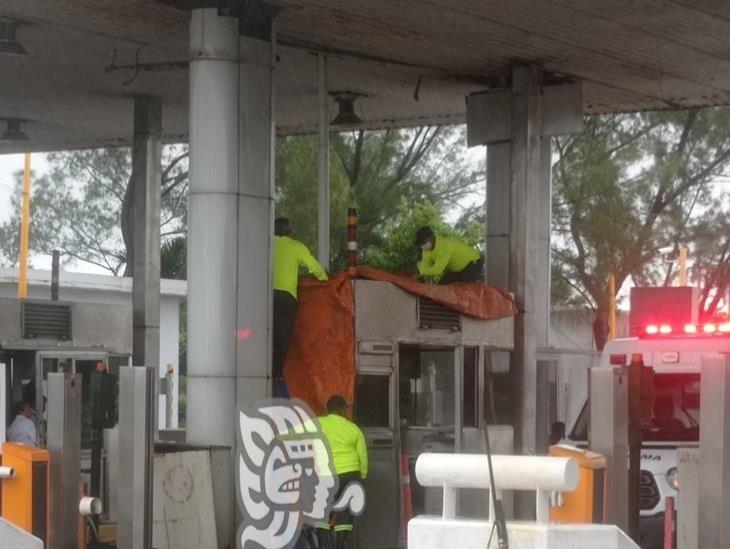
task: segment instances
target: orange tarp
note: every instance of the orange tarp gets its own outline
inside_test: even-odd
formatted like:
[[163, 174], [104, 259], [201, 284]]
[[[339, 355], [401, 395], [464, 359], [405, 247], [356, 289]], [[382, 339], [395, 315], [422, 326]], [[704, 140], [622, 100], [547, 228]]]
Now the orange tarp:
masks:
[[485, 320], [489, 320], [513, 316], [518, 312], [513, 300], [509, 294], [493, 286], [483, 283], [450, 284], [446, 285], [424, 284], [412, 278], [393, 274], [367, 267], [357, 267], [358, 277], [372, 280], [390, 282], [409, 293], [428, 298], [444, 306], [466, 315]]
[[[355, 386], [355, 354], [354, 307], [351, 274], [341, 273], [333, 276], [328, 282], [321, 283], [311, 278], [301, 278], [299, 286], [299, 300], [295, 327], [284, 370], [284, 374], [291, 397], [304, 399], [316, 414], [324, 414], [326, 402], [331, 395], [340, 394], [349, 402], [353, 402]], [[428, 298], [463, 314], [486, 320], [515, 316], [517, 309], [513, 300], [507, 293], [483, 283], [440, 285], [422, 284], [411, 278], [392, 274], [366, 267], [358, 267], [357, 277], [392, 283], [410, 293]]]

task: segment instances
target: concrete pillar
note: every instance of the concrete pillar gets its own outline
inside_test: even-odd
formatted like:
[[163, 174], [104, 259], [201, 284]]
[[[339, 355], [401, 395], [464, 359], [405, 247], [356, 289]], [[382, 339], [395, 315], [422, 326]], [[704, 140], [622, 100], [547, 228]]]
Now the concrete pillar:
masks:
[[550, 346], [551, 279], [551, 231], [552, 199], [552, 173], [551, 140], [550, 136], [544, 136], [540, 142], [540, 160], [541, 164], [538, 174], [541, 179], [538, 186], [537, 213], [537, 229], [538, 233], [537, 248], [536, 297], [537, 302], [536, 313], [537, 326], [536, 339], [537, 350], [545, 349]]
[[238, 157], [239, 23], [236, 18], [220, 17], [217, 9], [193, 10], [190, 28], [190, 172], [188, 250], [187, 255], [188, 303], [187, 439], [189, 443], [223, 445], [233, 447], [235, 442], [236, 346], [236, 309], [238, 253]]
[[134, 125], [132, 163], [134, 202], [133, 254], [133, 361], [135, 365], [159, 367], [160, 342], [160, 218], [161, 182], [161, 99], [137, 95], [134, 99]]
[[[188, 258], [188, 369], [187, 440], [194, 444], [227, 446], [235, 451], [238, 428], [237, 410], [245, 404], [254, 403], [270, 395], [272, 306], [271, 255], [273, 228], [273, 154], [275, 139], [273, 112], [273, 71], [275, 56], [273, 27], [266, 22], [254, 32], [258, 38], [241, 37], [238, 19], [220, 16], [217, 9], [197, 9], [192, 13], [190, 44], [190, 180]], [[236, 506], [232, 461], [229, 468], [217, 467], [213, 474], [219, 545], [225, 546], [231, 534]]]
[[536, 450], [537, 350], [537, 300], [536, 283], [537, 277], [538, 205], [540, 177], [542, 128], [541, 71], [537, 66], [516, 66], [512, 72], [511, 137], [510, 172], [510, 207], [511, 217], [509, 257], [510, 270], [509, 288], [514, 294], [520, 310], [515, 319], [515, 346], [510, 366], [511, 393], [513, 408], [512, 412], [516, 447], [519, 453], [534, 455]]
[[[470, 95], [467, 101], [467, 139], [469, 146], [487, 145], [487, 280], [498, 287], [505, 288], [514, 294], [520, 310], [515, 320], [515, 349], [511, 356], [510, 369], [512, 383], [513, 423], [515, 430], [515, 449], [518, 453], [535, 454], [537, 446], [536, 420], [537, 384], [537, 349], [548, 345], [550, 280], [549, 251], [550, 219], [550, 135], [579, 132], [582, 124], [582, 100], [580, 84], [542, 86], [540, 67], [532, 65], [513, 67], [510, 88]], [[531, 502], [525, 501], [524, 507], [531, 506]]]
[[318, 61], [318, 164], [318, 260], [325, 270], [329, 270], [330, 256], [330, 153], [328, 94], [327, 81], [327, 57], [323, 54], [318, 54]]
[[706, 549], [718, 549], [730, 547], [730, 470], [730, 358], [726, 357], [702, 357], [700, 393], [701, 397], [700, 414], [699, 487], [699, 547]]
[[269, 396], [271, 392], [271, 377], [272, 280], [271, 271], [273, 236], [274, 149], [275, 145], [273, 71], [275, 63], [275, 54], [273, 30], [269, 30], [270, 41], [245, 37], [240, 40], [241, 63], [240, 67], [239, 126], [240, 136], [238, 184], [239, 222], [237, 316], [237, 387], [236, 402], [238, 409]]

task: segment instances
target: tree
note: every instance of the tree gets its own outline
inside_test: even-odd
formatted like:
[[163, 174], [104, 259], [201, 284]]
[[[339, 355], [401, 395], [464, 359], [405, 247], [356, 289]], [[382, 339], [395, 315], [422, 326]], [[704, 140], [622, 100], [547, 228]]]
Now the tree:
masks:
[[[466, 159], [463, 128], [433, 126], [407, 130], [358, 131], [333, 135], [331, 159], [331, 269], [344, 268], [346, 241], [345, 227], [347, 208], [355, 206], [359, 216], [359, 243], [362, 261], [368, 261], [371, 254], [388, 247], [387, 236], [406, 214], [401, 202], [430, 204], [442, 215], [454, 210], [458, 200], [472, 193], [483, 180], [483, 169], [475, 170]], [[49, 254], [54, 249], [59, 248], [66, 260], [76, 259], [101, 267], [116, 275], [131, 275], [133, 258], [131, 160], [128, 149], [102, 149], [53, 154], [49, 157], [51, 168], [47, 175], [35, 181], [32, 206], [32, 251]], [[297, 236], [315, 250], [317, 241], [317, 140], [311, 136], [279, 137], [277, 144], [275, 197], [277, 214], [291, 218]], [[185, 146], [166, 147], [163, 165], [162, 203], [162, 276], [184, 277], [188, 155]], [[3, 257], [10, 264], [17, 263], [18, 220], [14, 219], [0, 227]], [[463, 210], [457, 221], [459, 227], [483, 235], [483, 208]], [[19, 211], [19, 190], [14, 199], [15, 210]]]
[[[601, 350], [606, 339], [609, 301], [609, 276], [615, 274], [617, 291], [629, 277], [637, 284], [669, 284], [675, 275], [657, 260], [657, 249], [670, 243], [675, 246], [700, 234], [698, 222], [715, 195], [710, 183], [725, 170], [730, 160], [730, 112], [726, 108], [669, 112], [587, 117], [583, 134], [555, 139], [553, 172], [554, 190], [553, 210], [554, 252], [557, 297], [587, 303], [595, 312], [594, 334], [597, 346]], [[719, 236], [720, 224], [711, 229], [705, 228], [704, 234]]]
[[[50, 167], [48, 174], [33, 180], [31, 216], [31, 250], [36, 253], [51, 254], [54, 249], [60, 250], [65, 263], [75, 259], [104, 269], [115, 275], [131, 276], [132, 238], [132, 221], [133, 187], [131, 183], [131, 156], [128, 148], [113, 148], [55, 153], [48, 155]], [[161, 232], [163, 241], [185, 232], [187, 209], [187, 148], [179, 146], [167, 146], [163, 153]], [[17, 265], [18, 250], [19, 215], [0, 226], [1, 251], [5, 264]], [[20, 212], [21, 178], [18, 174], [12, 205], [14, 211]]]
[[[361, 262], [371, 264], [383, 256], [380, 252], [389, 249], [388, 237], [393, 229], [407, 217], [409, 208], [403, 206], [403, 201], [411, 207], [418, 203], [427, 204], [443, 215], [457, 210], [458, 200], [473, 193], [483, 181], [483, 170], [476, 170], [466, 159], [463, 128], [434, 126], [408, 130], [356, 131], [333, 135], [330, 170], [331, 188], [330, 231], [331, 269], [343, 268], [346, 245], [346, 213], [350, 206], [358, 209], [358, 245]], [[281, 137], [277, 143], [276, 212], [292, 220], [297, 237], [316, 250], [317, 219], [316, 206], [317, 189], [316, 160], [317, 142], [314, 137]], [[460, 227], [470, 227], [473, 232], [483, 231], [483, 208], [462, 211], [458, 222]]]

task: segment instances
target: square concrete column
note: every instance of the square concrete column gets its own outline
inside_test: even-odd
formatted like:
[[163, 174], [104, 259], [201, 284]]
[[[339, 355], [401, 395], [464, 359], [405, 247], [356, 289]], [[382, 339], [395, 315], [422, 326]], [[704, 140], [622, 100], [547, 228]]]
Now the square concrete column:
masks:
[[724, 549], [730, 546], [730, 457], [730, 357], [703, 357], [701, 368], [700, 406], [699, 495], [699, 546], [703, 549]]
[[511, 358], [510, 369], [512, 384], [512, 416], [515, 433], [515, 448], [518, 453], [535, 454], [537, 446], [536, 420], [537, 406], [537, 350], [548, 345], [549, 324], [550, 266], [550, 135], [579, 132], [582, 126], [582, 100], [580, 84], [543, 86], [541, 68], [532, 65], [513, 67], [510, 88], [470, 95], [467, 101], [467, 140], [469, 146], [487, 145], [487, 278], [489, 283], [513, 292], [520, 311], [515, 320], [515, 348]]
[[134, 365], [159, 367], [160, 343], [160, 230], [161, 184], [161, 99], [137, 95], [134, 99], [134, 126], [132, 164], [134, 204], [133, 217], [133, 361]]

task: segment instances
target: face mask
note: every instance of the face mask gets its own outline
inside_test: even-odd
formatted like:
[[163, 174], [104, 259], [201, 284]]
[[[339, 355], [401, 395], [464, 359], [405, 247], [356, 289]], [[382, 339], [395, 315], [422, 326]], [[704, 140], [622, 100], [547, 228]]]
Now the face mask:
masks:
[[433, 249], [433, 245], [431, 242], [427, 242], [420, 246], [423, 251], [429, 251]]

